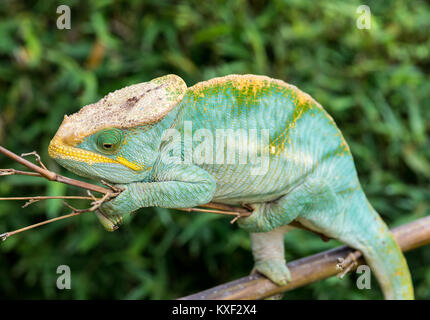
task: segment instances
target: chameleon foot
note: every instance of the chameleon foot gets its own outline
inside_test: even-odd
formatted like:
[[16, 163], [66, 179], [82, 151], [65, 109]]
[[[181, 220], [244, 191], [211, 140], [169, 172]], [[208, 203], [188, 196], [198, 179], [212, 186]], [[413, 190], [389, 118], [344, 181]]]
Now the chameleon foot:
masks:
[[119, 215], [106, 215], [101, 212], [102, 211], [97, 210], [96, 212], [96, 216], [97, 216], [100, 222], [105, 229], [106, 230], [111, 232], [114, 231], [119, 228], [119, 227], [123, 222], [123, 217]]
[[282, 286], [287, 284], [291, 279], [291, 275], [289, 270], [284, 259], [268, 259], [268, 260], [264, 260], [256, 262], [251, 274], [258, 272], [262, 274], [268, 278], [273, 282], [278, 285]]
[[238, 223], [239, 227], [249, 232], [262, 232], [269, 231], [273, 229], [270, 224], [266, 221], [265, 212], [267, 205], [266, 203], [255, 203], [253, 204], [247, 204], [246, 207], [248, 208], [252, 208], [252, 213], [250, 216], [239, 218]]

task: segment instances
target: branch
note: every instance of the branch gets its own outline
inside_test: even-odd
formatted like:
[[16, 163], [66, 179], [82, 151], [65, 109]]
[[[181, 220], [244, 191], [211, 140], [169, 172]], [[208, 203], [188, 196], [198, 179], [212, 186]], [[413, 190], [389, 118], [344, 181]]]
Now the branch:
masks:
[[[0, 152], [11, 159], [21, 164], [35, 172], [33, 173], [24, 172], [24, 174], [31, 175], [39, 174], [40, 176], [45, 178], [51, 181], [55, 181], [75, 186], [92, 191], [98, 192], [103, 194], [112, 193], [112, 190], [99, 186], [63, 176], [49, 170], [44, 167], [38, 166], [31, 162], [21, 157], [1, 146], [0, 147]], [[6, 175], [15, 174], [23, 174], [23, 172], [11, 169], [3, 169], [1, 175], [5, 175], [3, 172], [9, 172]], [[40, 159], [37, 155], [36, 157], [40, 162]], [[28, 153], [31, 154], [36, 154], [34, 153]]]
[[[268, 297], [303, 286], [335, 275], [339, 273], [339, 268], [353, 266], [348, 270], [353, 270], [360, 264], [364, 263], [361, 252], [355, 250], [346, 246], [342, 246], [334, 249], [323, 252], [288, 263], [288, 267], [291, 273], [292, 280], [286, 286], [278, 286], [263, 276], [256, 274], [241, 278], [192, 295], [180, 298], [182, 300], [220, 300], [243, 299], [262, 299]], [[428, 216], [398, 227], [391, 230], [399, 245], [403, 251], [408, 251], [425, 245], [430, 244], [430, 216]]]
[[[72, 185], [87, 190], [88, 196], [41, 196], [19, 197], [0, 198], [0, 200], [29, 200], [22, 206], [24, 208], [31, 204], [41, 200], [54, 199], [80, 199], [93, 200], [91, 208], [83, 209], [75, 209], [65, 202], [63, 204], [72, 209], [72, 213], [62, 216], [47, 220], [25, 227], [12, 231], [7, 232], [0, 234], [0, 238], [4, 241], [9, 237], [15, 234], [50, 223], [75, 216], [83, 213], [96, 211], [103, 203], [117, 196], [122, 191], [117, 188], [103, 181], [100, 181], [110, 189], [66, 177], [49, 170], [46, 167], [42, 162], [40, 157], [35, 151], [23, 154], [19, 156], [3, 147], [0, 145], [0, 152], [8, 157], [32, 170], [33, 172], [22, 171], [13, 169], [0, 169], [0, 176], [15, 175], [24, 175], [42, 177], [48, 180]], [[23, 156], [34, 155], [39, 166], [23, 158]], [[94, 197], [90, 191], [98, 192], [103, 194], [103, 197], [99, 198]]]
[[72, 209], [72, 213], [58, 217], [40, 222], [29, 226], [12, 231], [7, 232], [0, 234], [0, 238], [4, 241], [9, 237], [15, 234], [50, 223], [61, 220], [65, 219], [88, 212], [95, 212], [110, 196], [109, 192], [103, 196], [103, 197], [92, 202], [92, 207], [85, 209], [77, 209], [64, 202], [66, 206]]
[[[178, 210], [190, 212], [194, 211], [203, 212], [208, 212], [229, 215], [233, 215], [236, 217], [230, 222], [233, 223], [238, 219], [242, 217], [247, 217], [253, 213], [248, 208], [242, 207], [237, 207], [219, 203], [210, 202], [210, 203], [202, 205], [200, 206], [206, 208], [215, 209], [217, 210], [208, 210], [197, 208], [187, 208], [175, 209]], [[317, 235], [324, 241], [329, 241], [327, 240], [331, 239], [324, 235], [313, 230], [307, 228], [297, 221], [293, 221], [288, 225], [313, 233]]]
[[37, 201], [41, 200], [60, 199], [73, 199], [90, 200], [94, 200], [92, 197], [88, 196], [29, 196], [27, 197], [0, 197], [0, 201], [5, 200], [33, 200]]

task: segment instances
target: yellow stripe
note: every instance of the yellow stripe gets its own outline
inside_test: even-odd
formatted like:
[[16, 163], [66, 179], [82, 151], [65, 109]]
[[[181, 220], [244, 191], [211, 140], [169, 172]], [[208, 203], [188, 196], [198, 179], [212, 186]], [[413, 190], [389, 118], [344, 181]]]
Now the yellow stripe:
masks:
[[57, 139], [53, 139], [50, 144], [48, 149], [49, 155], [53, 158], [59, 158], [77, 161], [84, 162], [90, 165], [97, 163], [118, 163], [123, 165], [133, 170], [138, 171], [144, 169], [144, 167], [131, 162], [121, 156], [116, 158], [117, 159], [112, 159], [96, 153], [66, 145]]
[[117, 157], [116, 160], [119, 163], [133, 170], [138, 171], [144, 169], [144, 167], [136, 164], [132, 162], [131, 162], [126, 159], [122, 157]]

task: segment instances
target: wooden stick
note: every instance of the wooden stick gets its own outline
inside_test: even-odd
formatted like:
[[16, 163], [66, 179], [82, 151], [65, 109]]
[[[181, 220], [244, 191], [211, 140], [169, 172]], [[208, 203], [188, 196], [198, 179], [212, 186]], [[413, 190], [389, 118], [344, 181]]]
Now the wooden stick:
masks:
[[2, 234], [0, 234], [0, 239], [4, 241], [9, 237], [16, 234], [26, 231], [30, 229], [36, 228], [43, 225], [47, 224], [64, 219], [79, 215], [84, 212], [90, 212], [88, 211], [76, 211], [78, 212], [73, 212], [69, 214], [54, 218], [47, 220], [25, 227], [12, 231], [6, 232]]
[[33, 172], [22, 171], [13, 169], [0, 169], [0, 176], [17, 175], [24, 175], [40, 177], [42, 176], [39, 173]]
[[[359, 265], [364, 263], [361, 252], [355, 250], [346, 246], [333, 249], [287, 263], [291, 274], [292, 281], [284, 286], [278, 286], [266, 278], [258, 274], [247, 276], [186, 297], [180, 298], [182, 300], [213, 300], [252, 299], [261, 299], [306, 285], [338, 274], [339, 270], [339, 260], [354, 254], [356, 258], [357, 265], [350, 269], [353, 270]], [[428, 216], [398, 227], [391, 230], [398, 243], [403, 251], [408, 251], [425, 245], [430, 244], [430, 216]]]
[[[211, 202], [210, 203], [200, 206], [203, 207], [217, 209], [225, 212], [223, 214], [234, 215], [238, 218], [248, 216], [252, 214], [252, 212], [247, 209], [248, 208], [232, 206], [224, 204]], [[322, 234], [308, 228], [304, 226], [297, 221], [292, 221], [289, 225], [306, 231], [311, 232], [319, 236], [323, 241], [327, 241], [331, 239], [330, 238]], [[200, 210], [198, 211], [206, 212], [212, 212], [210, 211], [206, 211]], [[236, 221], [236, 219], [234, 219], [230, 222], [232, 222]], [[198, 210], [190, 210], [192, 211], [196, 211]], [[180, 210], [182, 209], [177, 209]]]
[[88, 196], [29, 196], [25, 197], [0, 197], [0, 201], [15, 200], [33, 200], [37, 201], [41, 200], [60, 199], [64, 200], [73, 199], [90, 200], [94, 200], [94, 199]]
[[66, 219], [87, 212], [93, 212], [99, 209], [99, 208], [110, 196], [109, 192], [103, 196], [103, 197], [92, 202], [92, 207], [85, 209], [77, 209], [64, 202], [66, 206], [72, 209], [72, 213], [51, 219], [40, 222], [29, 226], [25, 227], [12, 231], [6, 232], [0, 235], [0, 239], [4, 241], [9, 237], [16, 234], [47, 224], [60, 220]]

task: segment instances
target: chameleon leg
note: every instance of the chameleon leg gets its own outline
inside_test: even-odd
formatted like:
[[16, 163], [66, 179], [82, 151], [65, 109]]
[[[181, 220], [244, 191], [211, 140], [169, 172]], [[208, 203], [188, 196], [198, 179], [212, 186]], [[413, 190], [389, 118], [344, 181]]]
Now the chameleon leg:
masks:
[[318, 204], [318, 210], [323, 209], [332, 210], [337, 204], [335, 195], [331, 188], [327, 187], [325, 183], [317, 179], [308, 178], [308, 179], [289, 191], [283, 196], [277, 200], [271, 202], [255, 203], [246, 204], [253, 209], [253, 213], [248, 217], [239, 219], [238, 223], [240, 227], [250, 232], [267, 232], [279, 227], [290, 224], [295, 219], [310, 212], [315, 210], [316, 204]]
[[284, 235], [286, 231], [293, 228], [287, 225], [295, 219], [315, 210], [314, 202], [323, 208], [332, 208], [336, 206], [335, 196], [332, 190], [323, 183], [313, 179], [308, 179], [277, 200], [269, 203], [259, 203], [249, 204], [254, 210], [251, 216], [239, 219], [238, 222], [240, 227], [251, 232], [251, 244], [255, 262], [254, 270], [263, 274], [275, 283], [279, 285], [285, 285], [290, 279], [290, 273], [287, 267], [284, 257]]
[[285, 285], [291, 278], [284, 256], [284, 234], [293, 228], [289, 226], [283, 226], [268, 232], [252, 233], [250, 234], [252, 251], [255, 263], [251, 273], [258, 272], [264, 275], [278, 285]]
[[165, 180], [149, 182], [138, 182], [121, 185], [117, 185], [124, 190], [117, 197], [102, 205], [97, 215], [102, 225], [109, 231], [115, 231], [123, 221], [123, 215], [132, 213], [140, 208], [156, 206], [170, 208], [192, 207], [209, 202], [212, 198], [216, 188], [216, 183], [213, 177], [203, 170], [195, 166], [187, 166], [189, 167], [170, 168], [170, 171], [166, 169], [159, 178]]

